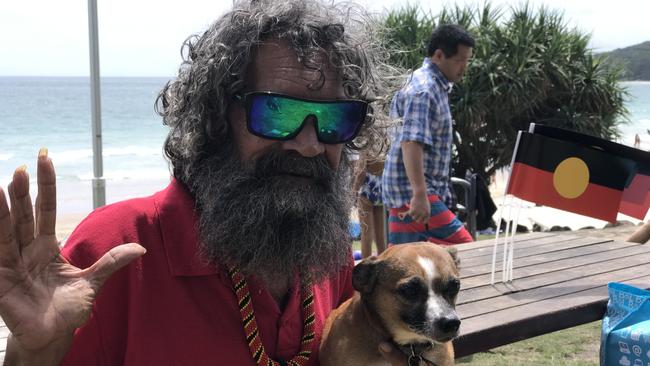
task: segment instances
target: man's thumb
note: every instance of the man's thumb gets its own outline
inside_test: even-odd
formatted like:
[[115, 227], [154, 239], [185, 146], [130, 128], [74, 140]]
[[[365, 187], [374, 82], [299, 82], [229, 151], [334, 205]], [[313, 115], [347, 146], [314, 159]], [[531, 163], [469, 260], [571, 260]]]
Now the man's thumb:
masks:
[[128, 243], [113, 248], [90, 267], [86, 270], [88, 273], [88, 279], [96, 291], [100, 289], [108, 278], [115, 272], [135, 259], [146, 253], [146, 249], [137, 243]]

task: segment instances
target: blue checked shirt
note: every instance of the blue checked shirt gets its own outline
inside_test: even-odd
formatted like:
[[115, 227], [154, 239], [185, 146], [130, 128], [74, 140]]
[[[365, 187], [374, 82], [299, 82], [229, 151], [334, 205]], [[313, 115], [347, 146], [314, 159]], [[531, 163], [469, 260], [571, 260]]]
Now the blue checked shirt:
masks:
[[400, 121], [392, 136], [392, 141], [382, 177], [383, 201], [389, 208], [398, 208], [410, 202], [413, 195], [404, 164], [401, 146], [401, 141], [417, 141], [423, 145], [423, 160], [424, 176], [428, 195], [435, 194], [449, 207], [452, 203], [449, 179], [452, 141], [452, 118], [450, 110], [448, 94], [451, 90], [452, 85], [428, 56], [420, 68], [414, 71], [412, 76], [405, 85], [395, 95], [391, 104], [390, 117]]

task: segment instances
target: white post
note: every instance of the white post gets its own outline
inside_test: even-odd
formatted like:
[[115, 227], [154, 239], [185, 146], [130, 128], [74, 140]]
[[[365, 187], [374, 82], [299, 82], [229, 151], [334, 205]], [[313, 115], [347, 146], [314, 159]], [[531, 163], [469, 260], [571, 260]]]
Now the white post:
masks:
[[102, 133], [101, 124], [101, 104], [100, 81], [99, 58], [98, 32], [97, 11], [97, 4], [96, 0], [88, 0], [89, 43], [90, 59], [90, 76], [91, 98], [92, 124], [93, 164], [93, 171], [94, 175], [92, 187], [93, 187], [93, 207], [97, 208], [105, 205], [105, 181], [103, 177]]

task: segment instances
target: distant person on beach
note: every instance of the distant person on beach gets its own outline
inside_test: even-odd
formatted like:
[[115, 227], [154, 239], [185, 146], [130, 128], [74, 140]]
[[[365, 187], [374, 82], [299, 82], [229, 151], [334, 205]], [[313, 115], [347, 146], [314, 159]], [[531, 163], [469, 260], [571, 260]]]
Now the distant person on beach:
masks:
[[442, 25], [433, 31], [428, 44], [427, 54], [421, 67], [417, 69], [393, 98], [390, 113], [391, 117], [400, 120], [401, 124], [392, 141], [382, 179], [383, 201], [389, 208], [389, 243], [393, 244], [420, 241], [448, 244], [472, 241], [472, 237], [455, 215], [449, 209], [452, 204], [452, 194], [450, 185], [450, 169], [453, 127], [448, 95], [454, 83], [461, 79], [470, 60], [475, 41], [467, 31], [456, 25]]
[[639, 134], [637, 134], [639, 133], [635, 134], [634, 145], [635, 148], [640, 148], [641, 140]]
[[[370, 144], [380, 132], [374, 124], [382, 97], [389, 94], [384, 85], [394, 77], [378, 70], [393, 70], [382, 63], [386, 54], [363, 21], [361, 8], [307, 0], [241, 1], [200, 36], [186, 40], [184, 58], [178, 77], [168, 83], [160, 94], [157, 105], [169, 132], [164, 147], [174, 177], [167, 188], [150, 196], [116, 203], [94, 211], [76, 228], [60, 252], [55, 232], [56, 208], [56, 174], [46, 149], [40, 150], [37, 167], [38, 194], [33, 215], [26, 168], [17, 168], [8, 189], [9, 209], [4, 191], [0, 191], [0, 314], [10, 331], [5, 361], [6, 365], [238, 365], [318, 365], [317, 348], [327, 314], [353, 294], [351, 279], [352, 260], [348, 224], [352, 202], [349, 154], [363, 142]], [[394, 365], [406, 365], [406, 356], [386, 342], [379, 351]]]
[[357, 211], [361, 229], [360, 238], [362, 259], [372, 255], [372, 247], [374, 242], [377, 250], [376, 255], [381, 254], [386, 248], [385, 215], [385, 208], [382, 201], [381, 177], [384, 165], [384, 161], [374, 159], [362, 154], [357, 163], [353, 185], [353, 192], [357, 192]]

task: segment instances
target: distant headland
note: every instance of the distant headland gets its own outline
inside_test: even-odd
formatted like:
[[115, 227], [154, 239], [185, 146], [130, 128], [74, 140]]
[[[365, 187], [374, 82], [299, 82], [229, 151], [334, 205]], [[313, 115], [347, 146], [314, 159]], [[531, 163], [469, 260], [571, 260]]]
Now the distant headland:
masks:
[[599, 54], [602, 55], [607, 56], [610, 60], [620, 64], [624, 67], [625, 70], [623, 80], [639, 80], [650, 81], [650, 40], [639, 44], [623, 48], [616, 49], [612, 51]]

